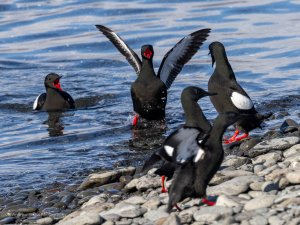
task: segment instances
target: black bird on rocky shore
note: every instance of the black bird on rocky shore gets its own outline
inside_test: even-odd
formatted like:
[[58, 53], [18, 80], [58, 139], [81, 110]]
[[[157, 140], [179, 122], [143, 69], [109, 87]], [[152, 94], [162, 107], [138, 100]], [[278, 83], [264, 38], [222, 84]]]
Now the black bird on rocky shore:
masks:
[[[248, 137], [250, 131], [260, 126], [263, 120], [271, 116], [271, 114], [263, 115], [259, 114], [256, 110], [252, 101], [248, 95], [244, 90], [238, 83], [236, 79], [235, 75], [228, 60], [223, 44], [219, 42], [214, 42], [209, 45], [209, 50], [211, 55], [212, 61], [212, 66], [216, 62], [216, 67], [212, 75], [209, 80], [208, 85], [208, 91], [213, 92], [218, 94], [214, 96], [210, 96], [211, 101], [216, 109], [218, 113], [222, 113], [230, 111], [245, 114], [252, 115], [252, 118], [238, 120], [236, 124], [236, 130], [234, 135], [229, 139], [224, 142], [229, 143], [241, 140]], [[244, 134], [238, 137], [237, 137], [240, 131], [244, 132]]]
[[204, 29], [194, 32], [180, 40], [172, 49], [167, 52], [162, 61], [156, 76], [153, 66], [153, 61], [154, 51], [152, 45], [145, 45], [141, 47], [142, 62], [138, 56], [122, 39], [122, 38], [110, 29], [102, 25], [96, 25], [97, 28], [107, 37], [134, 68], [138, 76], [131, 86], [131, 95], [133, 103], [133, 108], [136, 114], [133, 121], [133, 125], [136, 125], [138, 120], [138, 115], [148, 120], [162, 120], [165, 116], [165, 108], [167, 100], [167, 91], [170, 87], [176, 77], [185, 65], [199, 49], [208, 36], [211, 29]]
[[[206, 198], [206, 188], [212, 178], [219, 168], [223, 160], [224, 152], [222, 145], [222, 137], [227, 127], [236, 122], [237, 120], [242, 118], [248, 118], [248, 114], [244, 117], [234, 112], [228, 112], [224, 113], [220, 113], [215, 120], [213, 126], [210, 131], [202, 140], [197, 142], [195, 141], [196, 145], [189, 147], [193, 149], [187, 152], [190, 154], [180, 154], [180, 162], [184, 162], [176, 172], [169, 191], [169, 199], [167, 211], [169, 212], [179, 202], [188, 197], [197, 198]], [[205, 199], [204, 203], [209, 202]]]
[[161, 168], [155, 171], [155, 174], [162, 175], [162, 192], [167, 192], [164, 185], [165, 176], [171, 179], [177, 167], [177, 164], [183, 164], [191, 157], [197, 152], [199, 143], [210, 130], [212, 126], [206, 118], [197, 102], [202, 97], [214, 95], [214, 93], [207, 92], [200, 88], [193, 86], [185, 88], [182, 92], [181, 97], [181, 101], [182, 105], [185, 115], [185, 124], [177, 130], [170, 134], [163, 143], [162, 147], [155, 151], [149, 159], [145, 163], [142, 171], [147, 171], [154, 164], [158, 161], [163, 160], [165, 161]]
[[55, 111], [66, 109], [74, 109], [75, 107], [75, 103], [72, 97], [66, 92], [62, 90], [60, 83], [61, 76], [55, 73], [49, 73], [45, 78], [44, 84], [46, 89], [46, 93], [44, 93], [38, 96], [34, 102], [33, 106], [33, 110]]

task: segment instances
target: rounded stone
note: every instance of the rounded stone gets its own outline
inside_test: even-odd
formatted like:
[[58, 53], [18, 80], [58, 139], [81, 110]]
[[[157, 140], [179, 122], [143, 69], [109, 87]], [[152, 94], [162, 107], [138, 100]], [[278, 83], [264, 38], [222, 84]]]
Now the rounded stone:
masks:
[[258, 198], [255, 198], [249, 201], [245, 204], [244, 209], [248, 211], [253, 210], [259, 209], [262, 208], [267, 208], [271, 206], [273, 204], [276, 197], [277, 196], [271, 195], [265, 195]]
[[297, 171], [293, 172], [291, 172], [286, 174], [286, 178], [290, 183], [295, 184], [299, 184], [300, 182], [300, 170]]

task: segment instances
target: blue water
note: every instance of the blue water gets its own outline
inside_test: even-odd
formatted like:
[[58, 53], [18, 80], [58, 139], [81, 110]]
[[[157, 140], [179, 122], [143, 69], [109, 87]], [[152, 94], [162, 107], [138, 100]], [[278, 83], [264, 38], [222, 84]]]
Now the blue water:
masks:
[[[300, 68], [300, 44], [299, 1], [275, 0], [240, 0], [178, 1], [174, 0], [104, 1], [57, 0], [53, 1], [35, 0], [2, 0], [0, 4], [0, 137], [0, 193], [13, 192], [17, 189], [41, 188], [54, 182], [74, 183], [79, 182], [86, 173], [95, 170], [109, 169], [116, 166], [141, 164], [145, 155], [150, 153], [163, 139], [167, 135], [183, 121], [183, 115], [179, 98], [182, 89], [189, 85], [197, 85], [206, 89], [209, 77], [213, 70], [207, 48], [209, 43], [217, 40], [223, 42], [227, 50], [229, 59], [239, 81], [252, 98], [258, 109], [264, 112], [271, 110], [277, 115], [281, 111], [289, 112], [287, 116], [299, 122]], [[212, 29], [211, 36], [201, 49], [183, 70], [170, 89], [167, 107], [167, 115], [165, 127], [157, 130], [132, 130], [129, 121], [133, 114], [130, 93], [130, 84], [136, 77], [135, 72], [115, 48], [93, 25], [103, 24], [118, 32], [138, 54], [142, 44], [152, 44], [155, 50], [154, 65], [157, 70], [165, 53], [184, 36], [196, 30], [208, 27]], [[54, 114], [31, 111], [32, 104], [37, 95], [44, 92], [43, 78], [52, 71], [62, 75], [62, 88], [71, 94], [79, 106], [77, 110]], [[202, 99], [201, 105], [208, 118], [212, 119], [217, 115], [207, 99]], [[267, 122], [264, 130], [255, 130], [255, 134], [263, 134], [268, 129], [276, 129], [285, 117]]]

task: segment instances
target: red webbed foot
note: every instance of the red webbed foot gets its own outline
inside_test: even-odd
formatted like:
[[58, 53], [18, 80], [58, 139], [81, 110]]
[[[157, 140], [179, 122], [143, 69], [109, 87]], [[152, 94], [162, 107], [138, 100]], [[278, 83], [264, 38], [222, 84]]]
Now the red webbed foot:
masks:
[[213, 206], [217, 203], [213, 201], [209, 201], [207, 198], [203, 198], [201, 201], [202, 203], [207, 205], [209, 206]]
[[166, 188], [165, 187], [165, 176], [162, 176], [161, 178], [162, 184], [162, 188], [161, 193], [167, 193], [168, 192]]
[[137, 125], [139, 116], [136, 114], [135, 115], [133, 119], [132, 124], [134, 126], [136, 126]]

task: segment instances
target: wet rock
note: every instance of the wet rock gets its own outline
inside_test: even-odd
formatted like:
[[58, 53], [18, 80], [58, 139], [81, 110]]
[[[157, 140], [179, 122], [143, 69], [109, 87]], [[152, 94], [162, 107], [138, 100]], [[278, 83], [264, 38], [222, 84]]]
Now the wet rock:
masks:
[[262, 154], [266, 153], [272, 150], [284, 150], [300, 142], [300, 138], [298, 137], [283, 137], [285, 138], [280, 138], [268, 140], [263, 141], [254, 146], [253, 148], [249, 150], [248, 155], [251, 157], [255, 157]]
[[103, 220], [99, 215], [98, 213], [92, 212], [82, 211], [79, 215], [73, 218], [66, 220], [62, 220], [57, 223], [57, 225], [98, 225], [102, 223], [103, 221]]
[[44, 217], [46, 218], [42, 218], [35, 221], [37, 222], [34, 223], [41, 225], [49, 225], [53, 223], [55, 221], [50, 217]]
[[220, 195], [217, 200], [216, 205], [217, 206], [233, 207], [237, 207], [241, 205], [235, 200], [237, 199], [235, 199], [231, 196], [224, 195]]
[[122, 176], [130, 175], [131, 177], [135, 172], [135, 167], [129, 167], [125, 168], [119, 169], [113, 171], [109, 171], [104, 173], [98, 173], [90, 174], [83, 182], [79, 187], [78, 189], [80, 190], [84, 190], [91, 187], [105, 185], [103, 184], [111, 183], [116, 181]]
[[63, 212], [59, 212], [61, 213], [55, 213], [50, 216], [56, 221], [62, 220], [67, 214]]
[[216, 206], [212, 207], [206, 207], [200, 208], [200, 210], [195, 212], [193, 215], [194, 219], [197, 221], [201, 222], [208, 223], [220, 220], [223, 220], [227, 218], [233, 214], [233, 212], [231, 208], [224, 207], [220, 206]]
[[215, 186], [209, 187], [207, 189], [207, 194], [210, 195], [218, 195], [222, 194], [227, 195], [237, 195], [244, 192], [249, 189], [249, 184], [255, 181], [260, 181], [260, 179], [259, 177], [254, 175], [252, 175], [248, 176], [236, 177], [230, 180]]
[[162, 218], [166, 218], [170, 216], [170, 214], [162, 210], [157, 210], [153, 211], [151, 210], [149, 211], [144, 214], [144, 218], [145, 218], [153, 222], [157, 221], [157, 220]]
[[37, 209], [37, 208], [24, 205], [15, 205], [17, 206], [13, 206], [5, 208], [5, 211], [15, 213], [32, 213], [38, 210]]
[[54, 207], [48, 207], [50, 208], [45, 208], [41, 211], [41, 215], [44, 216], [49, 216], [56, 213], [60, 213], [62, 211], [58, 208]]
[[280, 128], [280, 130], [282, 133], [286, 133], [293, 132], [299, 130], [300, 130], [300, 128], [299, 124], [295, 121], [291, 119], [286, 119], [282, 124]]
[[141, 196], [133, 196], [123, 201], [126, 203], [128, 203], [137, 205], [141, 205], [145, 203], [147, 201]]
[[244, 209], [248, 211], [253, 210], [259, 209], [262, 208], [267, 208], [271, 206], [276, 198], [276, 196], [272, 195], [265, 195], [258, 198], [255, 198], [249, 201], [245, 204]]
[[75, 197], [75, 195], [73, 194], [68, 194], [64, 196], [63, 196], [61, 200], [60, 201], [65, 204], [68, 205], [72, 202]]
[[300, 144], [297, 144], [293, 146], [283, 152], [283, 156], [286, 158], [294, 155], [298, 153], [300, 153]]
[[119, 202], [114, 208], [102, 213], [100, 213], [101, 217], [102, 215], [104, 216], [110, 214], [116, 214], [122, 217], [129, 218], [133, 218], [138, 217], [142, 215], [147, 211], [146, 209], [141, 207], [138, 205], [131, 204], [123, 202]]
[[0, 220], [0, 225], [5, 224], [7, 224], [14, 223], [16, 219], [15, 217], [7, 217]]
[[106, 192], [112, 194], [120, 193], [120, 192], [123, 188], [125, 185], [125, 183], [117, 182], [113, 183], [111, 183], [100, 186], [99, 189], [100, 192]]
[[290, 182], [288, 183], [296, 184], [300, 184], [300, 170], [295, 170], [297, 171], [290, 172], [286, 174], [286, 179]]
[[80, 192], [77, 194], [77, 197], [81, 199], [87, 197], [91, 197], [97, 195], [98, 193], [94, 191], [88, 190]]
[[149, 210], [156, 210], [161, 204], [160, 198], [158, 197], [154, 197], [150, 199], [142, 205], [142, 207], [147, 208]]

